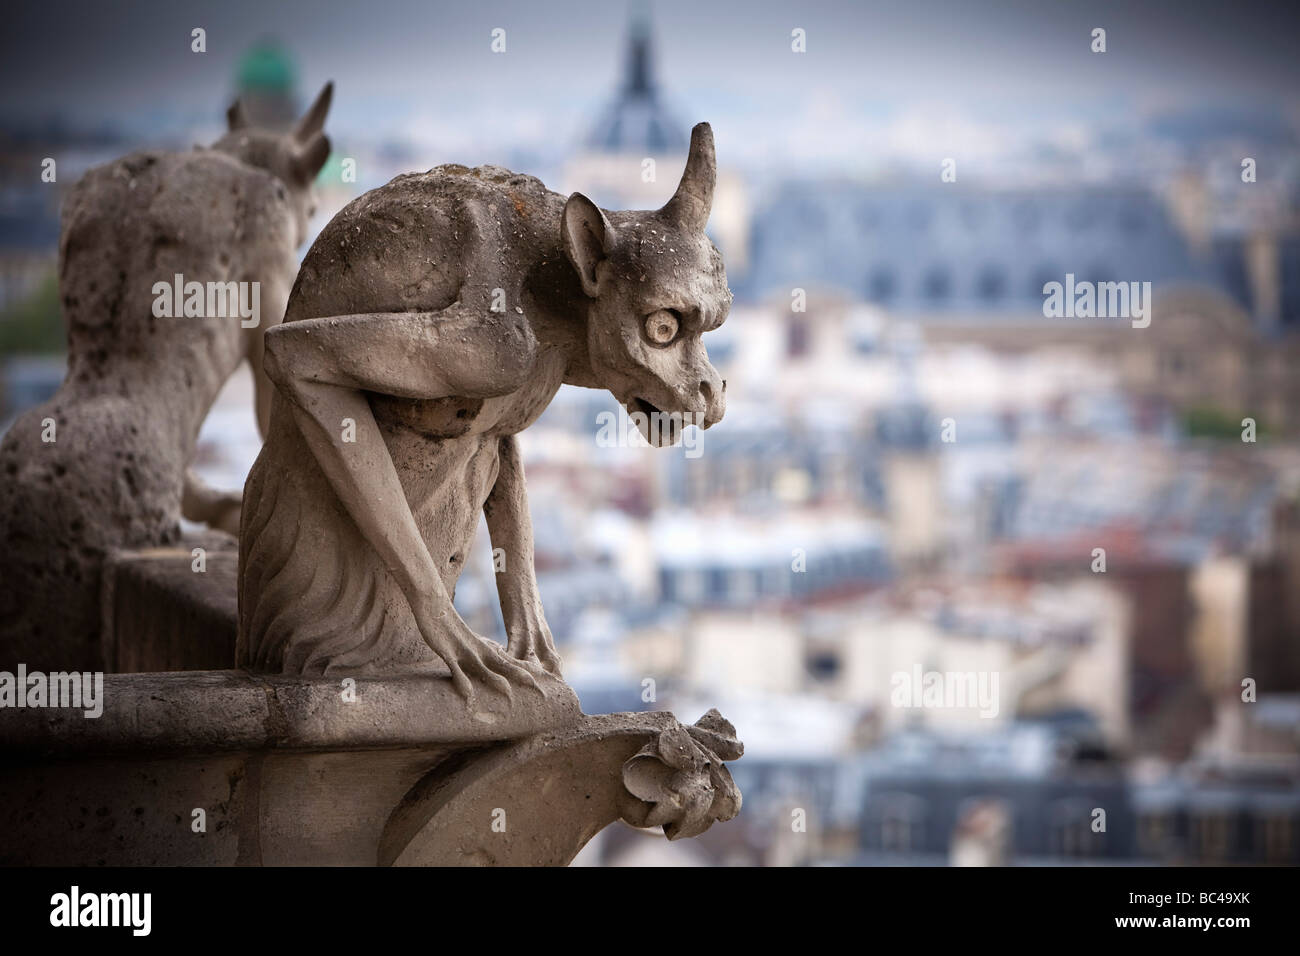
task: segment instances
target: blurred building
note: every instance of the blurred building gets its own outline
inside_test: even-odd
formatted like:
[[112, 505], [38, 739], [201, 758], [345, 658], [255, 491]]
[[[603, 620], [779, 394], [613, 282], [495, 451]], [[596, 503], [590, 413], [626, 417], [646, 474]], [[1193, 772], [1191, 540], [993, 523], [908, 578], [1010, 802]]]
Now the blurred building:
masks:
[[[1066, 712], [1040, 720], [1018, 722], [975, 737], [919, 731], [896, 734], [882, 747], [856, 759], [856, 776], [845, 779], [858, 811], [859, 850], [851, 862], [868, 865], [1028, 864], [1132, 860], [1136, 826], [1123, 766], [1092, 743], [1093, 733], [1085, 716]], [[1094, 830], [1097, 809], [1105, 811], [1104, 830]]]
[[936, 181], [932, 184], [789, 181], [778, 186], [755, 213], [751, 237], [753, 268], [742, 288], [747, 298], [758, 299], [796, 287], [836, 289], [898, 315], [957, 316], [989, 322], [1020, 313], [1042, 313], [1043, 285], [1073, 272], [1080, 281], [1142, 280], [1157, 283], [1193, 279], [1212, 280], [1212, 273], [1196, 261], [1160, 201], [1146, 191], [1129, 187], [1005, 189]]
[[[1293, 434], [1300, 430], [1300, 375], [1300, 334], [1280, 334], [1300, 329], [1300, 238], [1293, 216], [1260, 215], [1199, 245], [1156, 193], [1138, 186], [1014, 189], [936, 183], [932, 184], [789, 181], [778, 185], [755, 213], [751, 231], [752, 268], [735, 286], [747, 301], [781, 301], [795, 289], [819, 290], [872, 304], [890, 316], [915, 322], [928, 343], [976, 344], [1018, 355], [1067, 348], [1086, 353], [1119, 370], [1123, 384], [1135, 394], [1168, 400], [1184, 413], [1234, 422], [1246, 417]], [[1134, 329], [1124, 320], [1044, 317], [1044, 284], [1064, 281], [1068, 272], [1079, 282], [1151, 281], [1155, 299], [1150, 328]], [[821, 317], [792, 317], [787, 321], [802, 326]]]

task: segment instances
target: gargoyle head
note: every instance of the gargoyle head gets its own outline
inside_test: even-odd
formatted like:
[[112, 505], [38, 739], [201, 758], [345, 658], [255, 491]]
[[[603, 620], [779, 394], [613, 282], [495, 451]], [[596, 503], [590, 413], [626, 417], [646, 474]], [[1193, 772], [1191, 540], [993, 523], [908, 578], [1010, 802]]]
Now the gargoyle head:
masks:
[[333, 84], [328, 82], [311, 106], [290, 132], [286, 133], [253, 127], [241, 102], [237, 99], [227, 112], [229, 132], [211, 148], [234, 155], [244, 162], [269, 171], [285, 185], [294, 211], [297, 230], [297, 242], [300, 246], [306, 239], [308, 222], [315, 213], [315, 199], [311, 185], [330, 154], [330, 142], [323, 132], [323, 126], [331, 103]]
[[716, 173], [713, 136], [708, 123], [694, 126], [686, 167], [673, 198], [658, 211], [605, 213], [581, 193], [574, 193], [566, 203], [561, 226], [563, 245], [589, 300], [587, 336], [589, 358], [595, 379], [625, 406], [647, 440], [660, 446], [678, 442], [684, 423], [708, 427], [721, 419], [725, 411], [725, 383], [711, 364], [700, 336], [722, 324], [732, 303], [721, 255], [704, 231], [711, 209]]

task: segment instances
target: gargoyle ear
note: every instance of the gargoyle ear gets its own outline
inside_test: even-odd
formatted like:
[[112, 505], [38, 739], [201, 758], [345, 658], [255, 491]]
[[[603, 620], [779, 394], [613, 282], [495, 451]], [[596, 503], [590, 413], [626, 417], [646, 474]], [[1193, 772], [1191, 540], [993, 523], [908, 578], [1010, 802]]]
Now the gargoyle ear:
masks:
[[708, 123], [699, 123], [692, 130], [689, 152], [684, 172], [674, 195], [662, 209], [661, 214], [666, 220], [676, 223], [685, 230], [703, 234], [707, 224], [711, 209], [716, 177], [716, 165], [713, 134]]
[[333, 84], [330, 80], [325, 85], [309, 109], [298, 122], [292, 133], [294, 139], [299, 143], [308, 144], [315, 135], [321, 132], [332, 101]]
[[233, 132], [247, 127], [251, 125], [246, 112], [240, 99], [236, 99], [227, 110], [228, 131]]
[[569, 197], [563, 212], [561, 226], [563, 244], [567, 256], [579, 275], [584, 292], [590, 297], [596, 297], [599, 291], [599, 280], [597, 266], [607, 258], [614, 244], [615, 232], [605, 215], [589, 198], [576, 192]]
[[323, 133], [317, 132], [303, 145], [296, 151], [292, 161], [295, 176], [303, 185], [307, 185], [314, 179], [329, 157], [331, 148], [329, 140]]

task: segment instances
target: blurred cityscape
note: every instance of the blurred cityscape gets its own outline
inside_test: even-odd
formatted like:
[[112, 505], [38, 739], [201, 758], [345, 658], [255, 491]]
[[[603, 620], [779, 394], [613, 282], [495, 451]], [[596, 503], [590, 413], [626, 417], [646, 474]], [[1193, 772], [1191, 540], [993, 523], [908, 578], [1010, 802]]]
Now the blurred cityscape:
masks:
[[[726, 420], [683, 447], [654, 451], [639, 441], [601, 441], [601, 424], [620, 411], [609, 394], [567, 388], [523, 436], [542, 597], [571, 682], [589, 713], [665, 708], [690, 721], [714, 705], [736, 724], [747, 753], [732, 769], [746, 800], [739, 820], [679, 846], [622, 827], [605, 830], [578, 858], [586, 864], [898, 865], [1300, 863], [1300, 142], [1294, 117], [1188, 109], [1158, 116], [1100, 152], [1044, 146], [946, 183], [939, 153], [923, 175], [902, 164], [811, 177], [753, 163], [736, 169], [723, 147], [710, 232], [723, 252], [736, 301], [728, 322], [705, 342], [729, 389]], [[146, 145], [189, 148], [199, 130], [159, 130], [147, 144], [128, 131], [51, 122], [0, 127], [0, 423], [52, 394], [63, 374], [55, 270], [60, 192], [87, 168]], [[586, 132], [546, 157], [526, 152], [495, 158], [566, 192], [579, 188], [607, 208], [654, 208], [672, 194], [694, 119], [725, 131], [727, 115], [696, 116], [656, 68], [656, 23], [636, 7], [622, 36], [622, 75], [590, 78], [609, 92]], [[318, 228], [352, 198], [400, 173], [463, 157], [435, 155], [397, 134], [377, 141], [343, 135], [321, 177]], [[214, 484], [238, 487], [259, 448], [245, 373], [231, 381], [201, 434], [199, 470]], [[315, 89], [299, 81], [296, 48], [267, 39], [241, 58], [233, 88], [265, 124], [285, 123]], [[1121, 319], [1044, 318], [1044, 285], [1070, 273], [1081, 281], [1151, 281], [1155, 293], [1149, 328]], [[486, 533], [455, 594], [461, 614], [481, 633], [503, 636]], [[59, 157], [58, 188], [33, 180], [45, 156]], [[980, 699], [928, 692], [969, 679]], [[209, 140], [228, 102], [214, 91]], [[1243, 157], [1254, 158], [1258, 179], [1243, 182]], [[355, 160], [356, 182], [340, 174], [345, 157]]]

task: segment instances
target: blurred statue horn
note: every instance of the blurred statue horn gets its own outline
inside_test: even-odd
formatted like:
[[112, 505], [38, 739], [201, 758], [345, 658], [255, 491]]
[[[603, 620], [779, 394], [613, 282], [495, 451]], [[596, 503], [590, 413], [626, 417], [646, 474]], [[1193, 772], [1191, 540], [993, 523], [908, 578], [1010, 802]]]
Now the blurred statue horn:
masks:
[[709, 123], [699, 123], [692, 130], [689, 153], [684, 171], [676, 192], [660, 212], [683, 227], [703, 233], [711, 211], [716, 175], [716, 166], [713, 135]]
[[240, 99], [236, 99], [227, 110], [228, 130], [232, 132], [248, 127], [250, 124], [247, 114]]
[[325, 85], [312, 105], [300, 120], [293, 130], [293, 138], [301, 143], [306, 143], [317, 133], [321, 132], [330, 107], [332, 96], [333, 84], [330, 80]]

